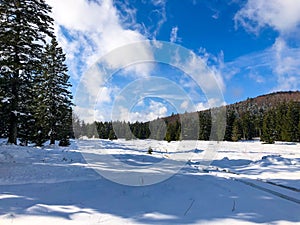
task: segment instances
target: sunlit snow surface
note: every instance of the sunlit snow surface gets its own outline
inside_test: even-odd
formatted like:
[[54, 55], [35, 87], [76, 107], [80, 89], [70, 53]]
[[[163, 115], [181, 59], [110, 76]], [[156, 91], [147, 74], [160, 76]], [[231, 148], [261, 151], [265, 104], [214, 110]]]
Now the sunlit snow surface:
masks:
[[[277, 143], [273, 145], [265, 145], [258, 142], [243, 142], [233, 143], [227, 142], [213, 143], [201, 141], [196, 143], [185, 141], [180, 144], [185, 148], [178, 148], [178, 142], [143, 140], [128, 141], [122, 140], [111, 141], [105, 140], [81, 140], [77, 142], [73, 141], [70, 147], [45, 146], [41, 148], [12, 146], [0, 143], [0, 224], [148, 224], [300, 224], [300, 145], [292, 143]], [[207, 152], [212, 144], [217, 147], [210, 166], [204, 166]], [[147, 180], [159, 174], [167, 174], [166, 179], [147, 185]], [[134, 180], [134, 186], [119, 183]], [[148, 147], [153, 148], [153, 154], [147, 154]], [[114, 182], [106, 174], [114, 174]], [[94, 157], [88, 158], [91, 153]], [[180, 165], [179, 171], [176, 165]]]

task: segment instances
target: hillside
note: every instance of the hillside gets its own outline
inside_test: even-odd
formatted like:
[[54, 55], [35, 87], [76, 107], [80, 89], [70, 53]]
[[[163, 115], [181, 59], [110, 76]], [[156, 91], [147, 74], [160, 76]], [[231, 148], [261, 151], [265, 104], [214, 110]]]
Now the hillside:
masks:
[[[243, 112], [248, 111], [251, 109], [256, 109], [255, 111], [258, 109], [267, 110], [278, 105], [282, 103], [293, 102], [300, 102], [300, 91], [287, 91], [285, 92], [276, 92], [259, 96], [258, 96], [254, 98], [249, 98], [245, 100], [236, 103], [230, 104], [226, 106], [227, 110], [234, 110], [238, 112]], [[163, 118], [164, 120], [169, 122], [173, 122], [179, 119], [179, 114], [173, 114], [173, 115]], [[207, 112], [210, 110], [202, 110], [204, 111], [199, 111], [202, 112]]]
[[[282, 141], [300, 141], [300, 91], [288, 92], [278, 92], [264, 95], [253, 98], [249, 98], [246, 100], [232, 104], [226, 106], [226, 126], [224, 140], [229, 141], [237, 141], [241, 139], [250, 140], [255, 137], [259, 137], [264, 141], [268, 143], [274, 143], [275, 140]], [[197, 133], [199, 140], [208, 140], [212, 138], [212, 126], [211, 109], [183, 114], [186, 118], [191, 117], [190, 122], [186, 124], [186, 127], [193, 130], [194, 134]], [[186, 130], [177, 125], [183, 115], [176, 114], [165, 118], [163, 118], [168, 125], [168, 133], [177, 133], [177, 135], [170, 135], [173, 137], [168, 140], [178, 140], [183, 131]], [[193, 119], [198, 115], [199, 117], [199, 121]], [[222, 140], [222, 137], [217, 138], [218, 140]]]
[[246, 100], [232, 104], [228, 105], [227, 108], [230, 109], [234, 109], [239, 111], [244, 110], [250, 109], [253, 107], [257, 107], [255, 108], [266, 110], [282, 103], [291, 102], [300, 102], [300, 91], [290, 91], [286, 92], [277, 92], [259, 96], [254, 98], [249, 98]]
[[131, 123], [116, 121], [112, 122], [96, 122], [93, 124], [79, 125], [83, 124], [78, 121], [77, 138], [81, 136], [93, 137], [98, 137], [104, 139], [116, 139], [120, 138], [131, 139], [152, 139], [172, 141], [181, 140], [216, 140], [237, 141], [241, 139], [248, 140], [258, 137], [263, 141], [270, 143], [274, 143], [274, 141], [292, 141], [296, 142], [300, 141], [300, 91], [290, 92], [278, 92], [247, 99], [247, 100], [232, 104], [226, 106], [226, 118], [216, 118], [222, 121], [213, 124], [212, 114], [210, 109], [202, 111], [180, 114], [176, 114], [157, 120], [146, 122], [139, 122]]

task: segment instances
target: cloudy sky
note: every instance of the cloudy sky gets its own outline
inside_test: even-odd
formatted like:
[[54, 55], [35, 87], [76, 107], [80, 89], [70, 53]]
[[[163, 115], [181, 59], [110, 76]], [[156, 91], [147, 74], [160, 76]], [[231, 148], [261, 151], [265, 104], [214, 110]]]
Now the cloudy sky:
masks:
[[149, 120], [179, 112], [198, 110], [226, 103], [231, 103], [275, 91], [298, 90], [300, 86], [300, 0], [129, 0], [46, 0], [53, 8], [53, 16], [55, 20], [55, 28], [59, 42], [66, 54], [75, 99], [77, 114], [88, 121], [117, 119], [122, 120]]

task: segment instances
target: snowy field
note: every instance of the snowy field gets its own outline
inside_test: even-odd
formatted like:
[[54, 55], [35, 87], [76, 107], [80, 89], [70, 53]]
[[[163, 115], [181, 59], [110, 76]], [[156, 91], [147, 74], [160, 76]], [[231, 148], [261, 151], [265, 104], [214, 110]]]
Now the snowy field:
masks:
[[[71, 147], [46, 146], [42, 148], [11, 146], [6, 145], [0, 139], [0, 190], [0, 225], [13, 224], [72, 224], [79, 225], [108, 224], [181, 224], [300, 224], [300, 144], [288, 143], [277, 143], [273, 145], [266, 145], [256, 141], [235, 143], [223, 142], [217, 143], [200, 141], [196, 143], [189, 141], [167, 143], [163, 141], [87, 140], [73, 141]], [[153, 148], [153, 154], [146, 154], [149, 147]]]

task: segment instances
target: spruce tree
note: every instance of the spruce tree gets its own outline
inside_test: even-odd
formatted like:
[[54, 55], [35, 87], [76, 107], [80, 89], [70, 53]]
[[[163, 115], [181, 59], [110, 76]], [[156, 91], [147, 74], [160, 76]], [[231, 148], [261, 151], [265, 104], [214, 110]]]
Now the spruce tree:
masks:
[[299, 113], [298, 106], [294, 103], [289, 103], [288, 106], [286, 114], [284, 118], [283, 131], [283, 141], [287, 141], [289, 142], [298, 140], [298, 129]]
[[53, 33], [51, 28], [53, 24], [53, 19], [48, 15], [51, 11], [50, 6], [46, 4], [44, 0], [0, 0], [0, 7], [0, 74], [2, 83], [0, 92], [1, 96], [0, 102], [5, 103], [8, 131], [8, 143], [17, 144], [18, 127], [21, 117], [31, 116], [28, 107], [29, 95], [33, 81], [33, 76], [41, 70], [40, 64], [46, 37], [48, 36], [52, 37]]
[[55, 144], [55, 140], [66, 142], [70, 135], [72, 120], [72, 101], [71, 103], [72, 96], [69, 88], [71, 85], [69, 82], [69, 76], [67, 73], [68, 70], [65, 64], [65, 55], [61, 47], [59, 47], [55, 38], [52, 38], [51, 43], [46, 45], [42, 60], [43, 69], [41, 73], [35, 77], [35, 92], [37, 95], [35, 99], [36, 102], [34, 112], [35, 122], [38, 129], [37, 140], [34, 138], [34, 142], [38, 141], [39, 144], [50, 138], [50, 144]]
[[285, 123], [286, 119], [287, 109], [288, 108], [286, 103], [282, 103], [275, 109], [274, 109], [276, 112], [276, 130], [278, 134], [277, 136], [277, 140], [280, 141], [284, 141], [286, 138], [287, 133], [286, 135]]
[[277, 134], [276, 127], [276, 115], [274, 111], [275, 110], [270, 110], [265, 114], [263, 122], [262, 139], [260, 140], [264, 141], [269, 144], [273, 144], [275, 142]]
[[233, 128], [234, 122], [236, 118], [235, 112], [233, 110], [229, 110], [227, 113], [226, 125], [226, 129], [224, 139], [227, 141], [232, 141]]
[[231, 136], [232, 141], [236, 141], [235, 142], [240, 140], [242, 136], [243, 131], [242, 130], [242, 123], [240, 118], [236, 117], [233, 123], [232, 132], [232, 138]]
[[199, 140], [208, 140], [210, 139], [211, 129], [212, 120], [211, 115], [211, 110], [209, 110], [205, 111], [199, 112]]
[[241, 117], [243, 132], [243, 139], [247, 140], [251, 140], [253, 138], [255, 131], [254, 121], [252, 116], [249, 111], [246, 111]]
[[117, 137], [113, 129], [112, 128], [109, 132], [108, 138], [109, 140], [113, 140], [117, 139]]

